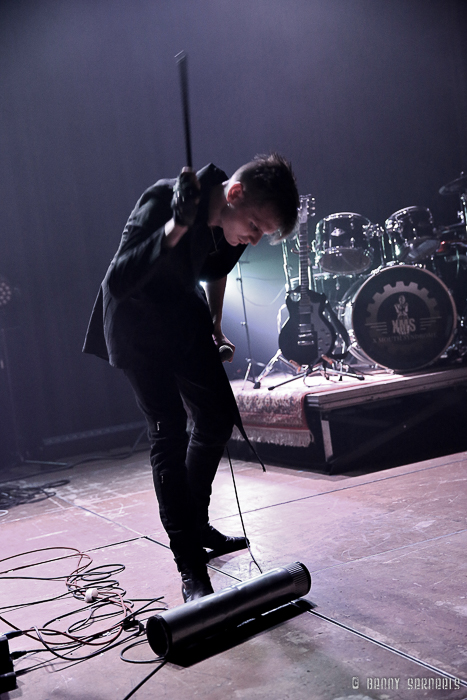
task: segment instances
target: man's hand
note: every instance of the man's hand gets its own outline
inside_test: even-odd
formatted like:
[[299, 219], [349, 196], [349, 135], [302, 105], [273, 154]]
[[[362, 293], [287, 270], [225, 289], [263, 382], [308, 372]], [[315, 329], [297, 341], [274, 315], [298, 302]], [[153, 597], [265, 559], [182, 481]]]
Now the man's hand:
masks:
[[217, 347], [218, 347], [222, 363], [223, 362], [232, 362], [235, 350], [235, 345], [219, 330], [215, 330], [213, 334], [213, 339]]
[[221, 325], [222, 321], [222, 316], [223, 302], [226, 286], [227, 276], [220, 279], [206, 283], [205, 290], [213, 322], [213, 340], [219, 351], [222, 362], [232, 362], [235, 350], [235, 345], [223, 334]]
[[179, 226], [188, 227], [192, 226], [195, 220], [200, 199], [201, 187], [196, 175], [193, 171], [188, 168], [183, 168], [174, 186], [171, 206], [175, 223]]

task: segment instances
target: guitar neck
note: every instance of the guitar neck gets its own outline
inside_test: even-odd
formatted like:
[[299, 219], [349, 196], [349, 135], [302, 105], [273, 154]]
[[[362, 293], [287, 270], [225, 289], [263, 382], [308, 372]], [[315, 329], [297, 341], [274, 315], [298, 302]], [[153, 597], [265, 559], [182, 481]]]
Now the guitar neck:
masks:
[[307, 303], [307, 291], [314, 288], [313, 280], [311, 274], [311, 285], [310, 283], [309, 268], [310, 270], [308, 253], [309, 249], [308, 242], [308, 217], [310, 201], [314, 211], [314, 199], [308, 195], [300, 197], [300, 201], [299, 232], [298, 236], [299, 242], [299, 281], [301, 296], [301, 303]]
[[309, 271], [308, 256], [308, 235], [307, 222], [300, 224], [299, 239], [299, 281], [301, 294], [303, 295], [309, 290], [309, 276], [308, 269]]

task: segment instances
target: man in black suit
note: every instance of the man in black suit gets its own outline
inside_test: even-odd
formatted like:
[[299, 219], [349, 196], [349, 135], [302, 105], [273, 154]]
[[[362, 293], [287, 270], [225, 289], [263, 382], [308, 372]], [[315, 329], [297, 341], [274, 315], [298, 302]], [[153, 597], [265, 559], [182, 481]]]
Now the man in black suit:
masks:
[[[289, 164], [278, 154], [257, 157], [237, 170], [231, 178], [212, 164], [197, 173], [184, 169], [177, 180], [161, 180], [144, 192], [138, 201], [125, 227], [120, 245], [106, 274], [93, 310], [83, 351], [98, 355], [124, 371], [133, 387], [138, 404], [147, 419], [154, 482], [162, 522], [168, 534], [172, 551], [182, 578], [182, 592], [185, 602], [213, 592], [206, 565], [208, 548], [217, 555], [247, 547], [246, 538], [225, 536], [210, 525], [208, 513], [212, 482], [234, 424], [241, 425], [238, 409], [219, 354], [219, 347], [232, 358], [235, 347], [223, 334], [221, 326], [223, 301], [227, 275], [234, 266], [249, 243], [256, 245], [264, 234], [277, 241], [290, 234], [295, 225], [299, 200], [294, 177]], [[186, 407], [191, 415], [194, 427], [188, 437]]]

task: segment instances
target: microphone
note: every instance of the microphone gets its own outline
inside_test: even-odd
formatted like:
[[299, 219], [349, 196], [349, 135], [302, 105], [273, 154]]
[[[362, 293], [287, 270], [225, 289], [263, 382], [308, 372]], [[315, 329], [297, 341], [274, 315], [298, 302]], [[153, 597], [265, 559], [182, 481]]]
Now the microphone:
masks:
[[231, 358], [232, 360], [233, 355], [233, 351], [231, 347], [226, 345], [223, 345], [219, 347], [219, 352], [220, 358], [222, 362], [230, 361]]

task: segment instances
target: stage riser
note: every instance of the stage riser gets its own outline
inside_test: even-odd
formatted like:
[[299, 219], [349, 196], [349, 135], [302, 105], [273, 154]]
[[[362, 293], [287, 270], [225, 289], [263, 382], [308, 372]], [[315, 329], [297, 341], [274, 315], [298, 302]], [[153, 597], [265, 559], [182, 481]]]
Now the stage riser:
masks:
[[[315, 377], [313, 386], [302, 386], [303, 418], [307, 428], [309, 440], [303, 446], [303, 432], [300, 433], [302, 447], [296, 445], [297, 425], [289, 431], [290, 439], [286, 445], [287, 427], [281, 426], [276, 415], [277, 439], [271, 425], [268, 430], [267, 422], [275, 416], [271, 406], [276, 388], [268, 393], [264, 385], [255, 396], [253, 388], [236, 386], [234, 390], [240, 398], [239, 403], [247, 434], [252, 437], [257, 452], [264, 460], [280, 464], [322, 470], [331, 473], [351, 471], [360, 468], [383, 468], [467, 450], [467, 367], [425, 371], [404, 376], [382, 373], [367, 376], [361, 381], [345, 378], [343, 382]], [[233, 453], [244, 459], [252, 459], [251, 453], [237, 438], [230, 443]], [[261, 415], [261, 396], [267, 405], [267, 414]], [[249, 413], [242, 412], [245, 405], [249, 405]], [[299, 397], [299, 383], [298, 379], [295, 394]], [[257, 413], [253, 414], [251, 406], [256, 407]], [[265, 426], [262, 430], [258, 426], [262, 421]], [[278, 397], [278, 407], [284, 403]]]

